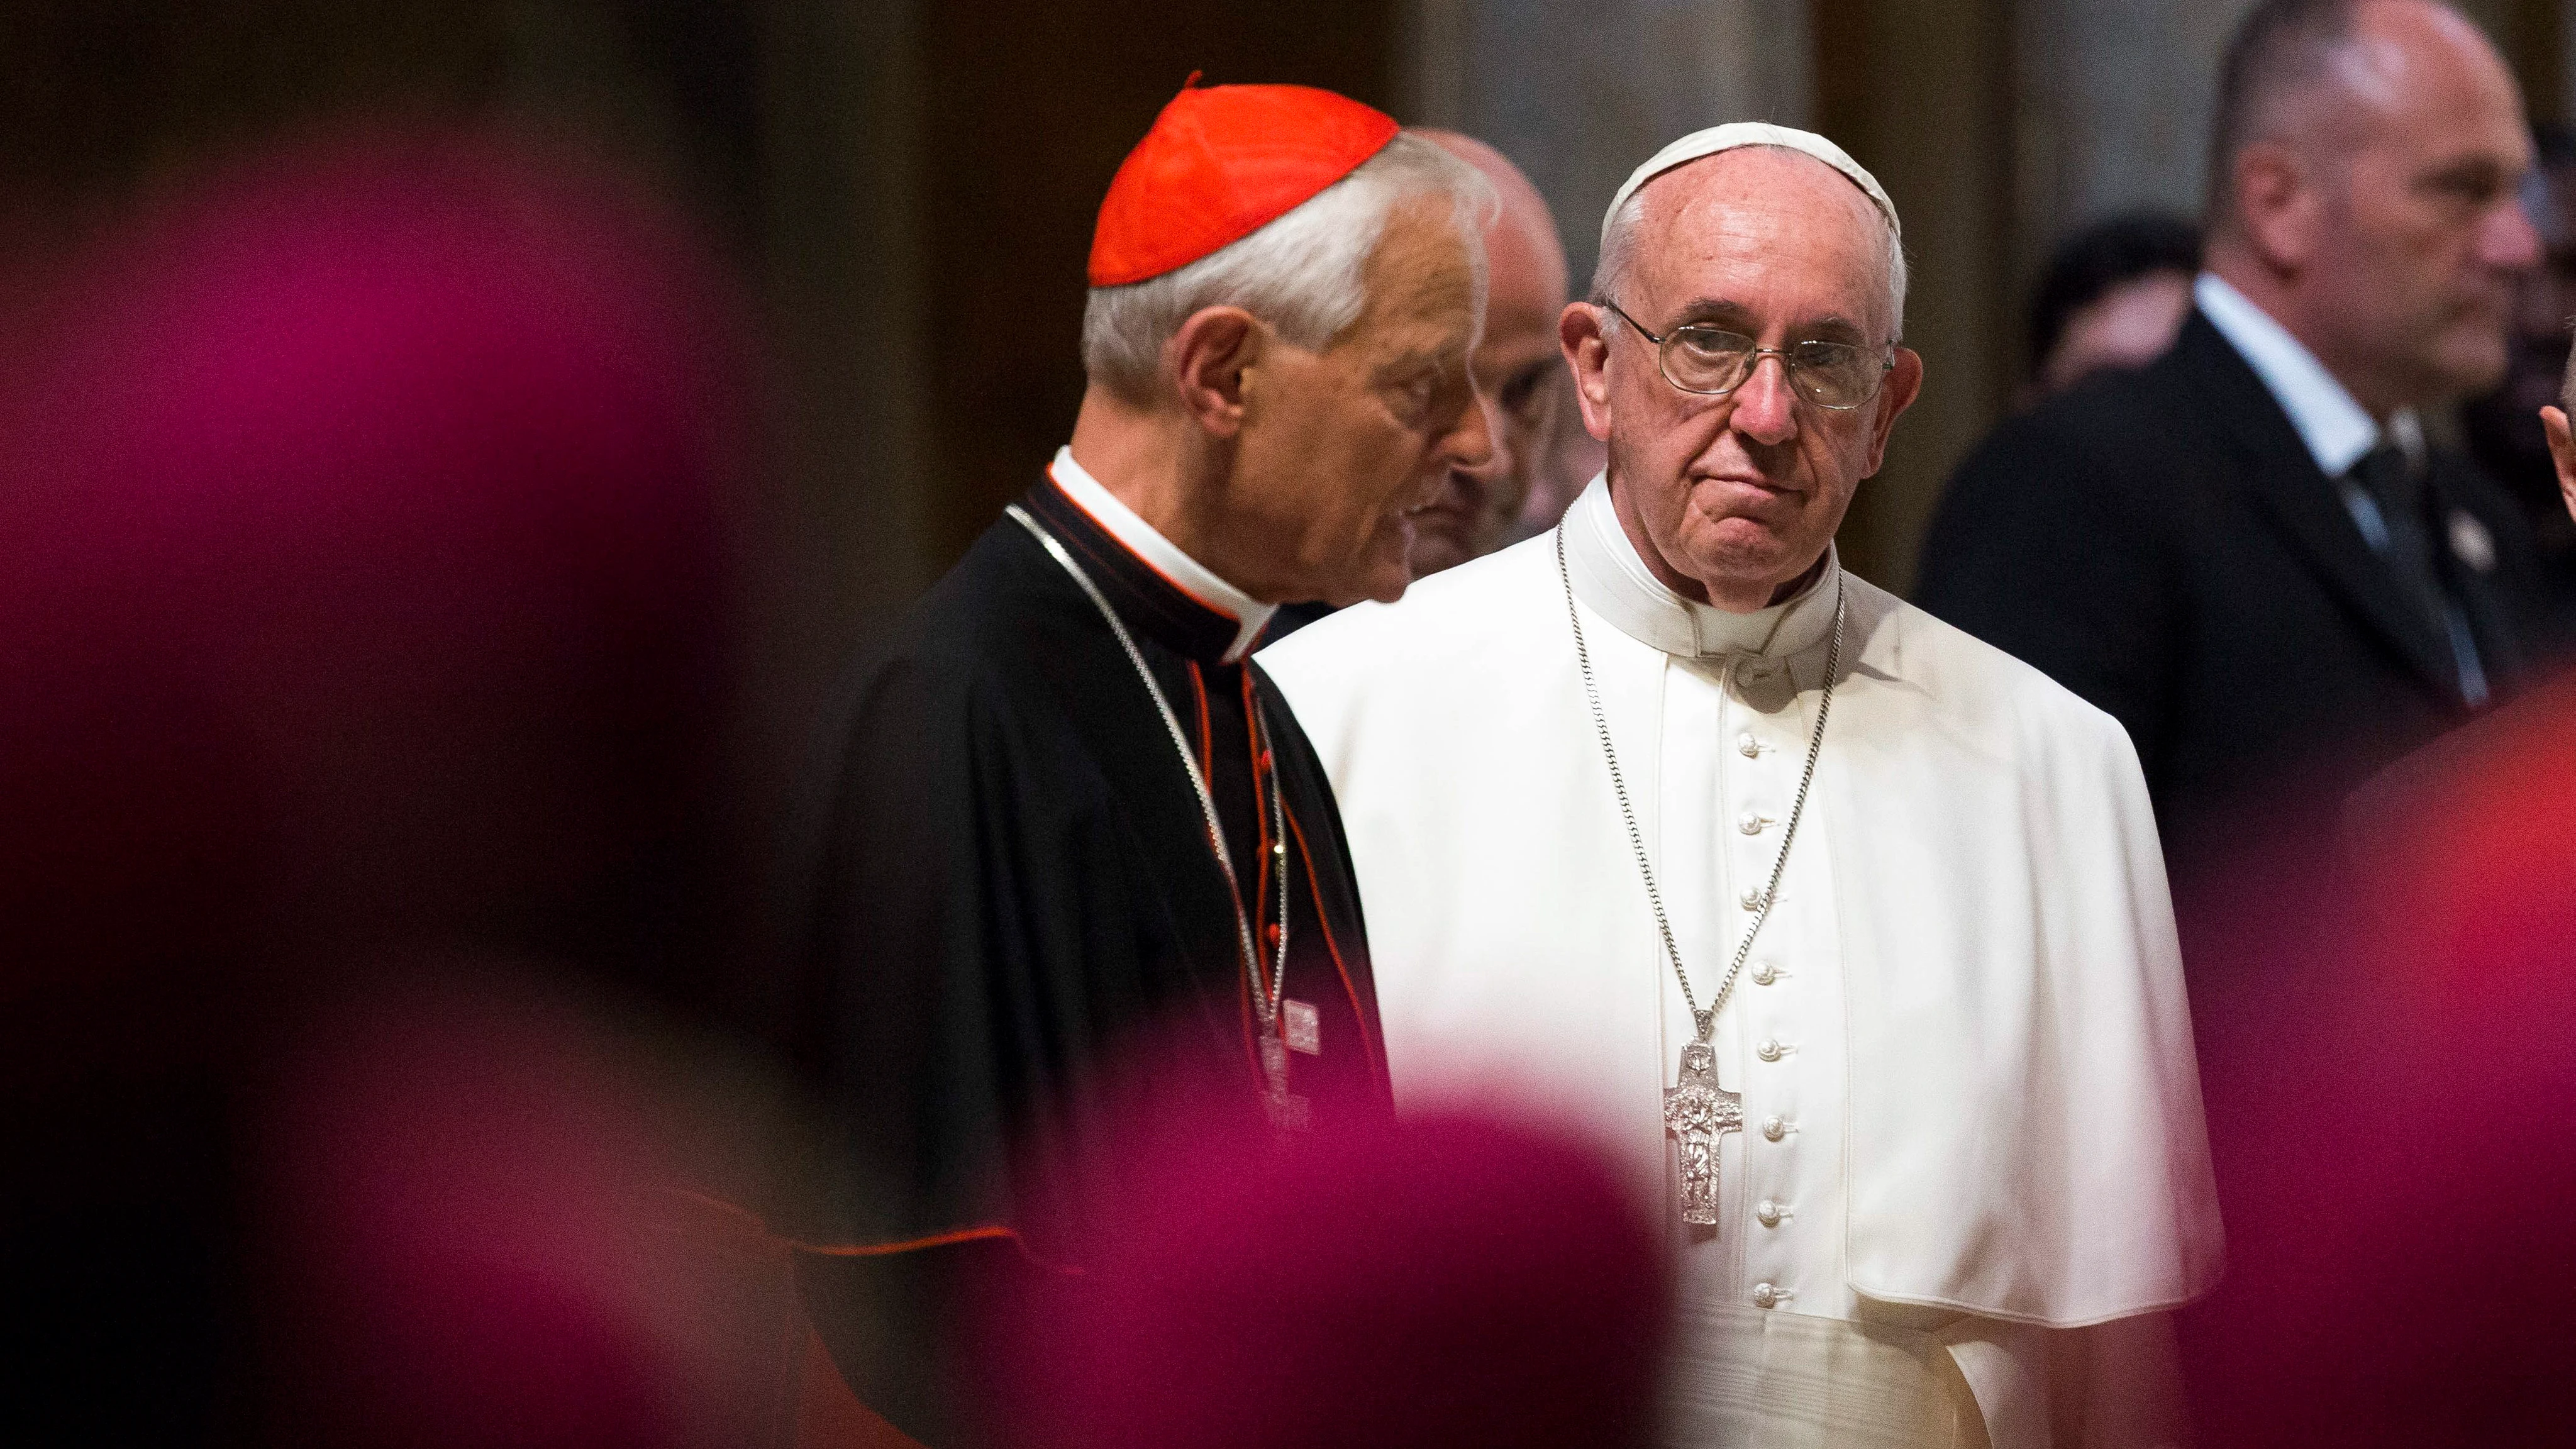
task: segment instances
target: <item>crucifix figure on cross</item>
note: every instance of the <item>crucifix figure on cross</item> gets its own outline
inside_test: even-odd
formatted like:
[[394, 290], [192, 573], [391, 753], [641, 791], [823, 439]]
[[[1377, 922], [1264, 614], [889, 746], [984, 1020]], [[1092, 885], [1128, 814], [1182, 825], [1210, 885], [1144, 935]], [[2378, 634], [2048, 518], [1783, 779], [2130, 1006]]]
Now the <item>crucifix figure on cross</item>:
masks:
[[1741, 1130], [1743, 1120], [1742, 1095], [1719, 1088], [1713, 1050], [1706, 1042], [1694, 1041], [1684, 1047], [1676, 1085], [1665, 1092], [1664, 1114], [1669, 1132], [1677, 1141], [1681, 1216], [1686, 1223], [1704, 1227], [1718, 1224], [1718, 1135]]

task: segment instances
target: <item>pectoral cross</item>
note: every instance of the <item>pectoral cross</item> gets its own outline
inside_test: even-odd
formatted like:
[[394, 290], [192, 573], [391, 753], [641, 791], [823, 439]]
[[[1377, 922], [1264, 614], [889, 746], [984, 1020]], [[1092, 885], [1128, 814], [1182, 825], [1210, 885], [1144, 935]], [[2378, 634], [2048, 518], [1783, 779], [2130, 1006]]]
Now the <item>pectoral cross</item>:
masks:
[[1740, 1094], [1719, 1089], [1713, 1050], [1705, 1041], [1693, 1041], [1683, 1048], [1676, 1085], [1663, 1094], [1666, 1126], [1678, 1145], [1680, 1215], [1688, 1224], [1710, 1226], [1718, 1224], [1718, 1135], [1741, 1130], [1744, 1117]]
[[1301, 1132], [1312, 1130], [1310, 1098], [1288, 1091], [1288, 1053], [1290, 1046], [1275, 1029], [1265, 1026], [1259, 1044], [1264, 1080], [1264, 1103], [1273, 1128], [1282, 1132]]

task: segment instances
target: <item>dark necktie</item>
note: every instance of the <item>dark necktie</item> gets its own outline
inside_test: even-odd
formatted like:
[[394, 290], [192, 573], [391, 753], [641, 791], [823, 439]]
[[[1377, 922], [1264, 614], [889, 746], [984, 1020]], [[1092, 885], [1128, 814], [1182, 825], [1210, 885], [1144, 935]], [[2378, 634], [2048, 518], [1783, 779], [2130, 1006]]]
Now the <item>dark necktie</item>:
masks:
[[2484, 702], [2485, 684], [2473, 641], [2467, 636], [2465, 618], [2440, 576], [2427, 517], [2425, 489], [2406, 455], [2398, 446], [2382, 441], [2354, 465], [2348, 476], [2374, 503], [2384, 526], [2385, 542], [2378, 547], [2415, 609], [2432, 627], [2455, 666], [2454, 683], [2476, 703]]
[[2381, 551], [2420, 613], [2439, 630], [2442, 626], [2443, 594], [2434, 570], [2420, 487], [2403, 451], [2385, 441], [2369, 450], [2354, 466], [2350, 476], [2374, 502], [2385, 527], [2386, 542]]

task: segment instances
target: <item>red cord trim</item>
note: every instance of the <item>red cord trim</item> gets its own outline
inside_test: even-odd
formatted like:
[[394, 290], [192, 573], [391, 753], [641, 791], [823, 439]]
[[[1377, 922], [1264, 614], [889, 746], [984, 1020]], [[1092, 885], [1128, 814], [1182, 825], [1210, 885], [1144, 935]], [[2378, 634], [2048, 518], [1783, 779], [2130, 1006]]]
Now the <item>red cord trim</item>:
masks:
[[1002, 1225], [980, 1225], [898, 1242], [861, 1244], [815, 1244], [774, 1236], [759, 1216], [733, 1203], [685, 1188], [668, 1188], [671, 1195], [736, 1219], [748, 1230], [791, 1250], [829, 1257], [858, 1258], [886, 1257], [979, 1241], [1008, 1240], [1034, 1265], [1056, 1272], [1079, 1273], [1081, 1269], [1047, 1262], [1031, 1250], [1018, 1230]]
[[[1261, 914], [1270, 899], [1273, 845], [1270, 813], [1261, 808], [1265, 760], [1255, 714], [1256, 707], [1250, 670], [1240, 670], [1241, 693], [1245, 713], [1246, 739], [1254, 791], [1253, 805], [1258, 834], [1257, 849], [1260, 861], [1253, 912], [1257, 961], [1272, 960], [1276, 945], [1265, 934]], [[1269, 929], [1285, 930], [1288, 905], [1283, 871], [1280, 896], [1281, 917]], [[1278, 790], [1275, 763], [1267, 765], [1273, 796]], [[1285, 1040], [1284, 1016], [1274, 1019], [1274, 1030]], [[1284, 798], [1280, 803], [1284, 818]]]

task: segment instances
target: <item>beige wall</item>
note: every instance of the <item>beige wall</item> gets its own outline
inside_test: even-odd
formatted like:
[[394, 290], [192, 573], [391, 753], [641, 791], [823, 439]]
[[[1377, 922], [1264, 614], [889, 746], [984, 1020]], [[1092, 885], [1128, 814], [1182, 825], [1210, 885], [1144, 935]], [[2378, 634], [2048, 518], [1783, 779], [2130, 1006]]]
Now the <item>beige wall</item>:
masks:
[[1398, 105], [1403, 121], [1467, 131], [1495, 145], [1527, 172], [1556, 213], [1577, 292], [1588, 283], [1606, 203], [1634, 167], [1672, 137], [1729, 120], [1766, 120], [1793, 125], [1811, 125], [1813, 51], [1808, 0], [1705, 0], [1693, 5], [1631, 0], [1413, 0], [1405, 9], [1407, 53]]

